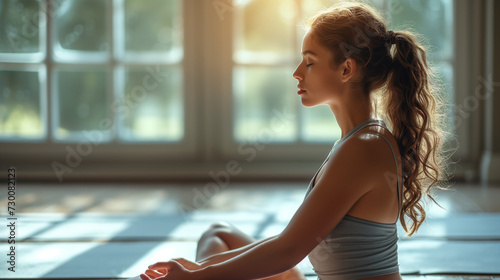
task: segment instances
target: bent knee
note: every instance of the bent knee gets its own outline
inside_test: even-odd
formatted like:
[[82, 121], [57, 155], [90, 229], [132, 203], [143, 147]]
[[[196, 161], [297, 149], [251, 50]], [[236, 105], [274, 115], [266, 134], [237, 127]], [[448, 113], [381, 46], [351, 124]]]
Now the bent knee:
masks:
[[215, 222], [209, 226], [207, 230], [203, 233], [202, 237], [219, 236], [219, 238], [221, 234], [228, 233], [232, 232], [234, 228], [233, 226], [226, 222]]
[[233, 226], [227, 222], [219, 221], [220, 222], [216, 222], [212, 224], [211, 224], [207, 230], [208, 231], [212, 230], [229, 229], [233, 228]]

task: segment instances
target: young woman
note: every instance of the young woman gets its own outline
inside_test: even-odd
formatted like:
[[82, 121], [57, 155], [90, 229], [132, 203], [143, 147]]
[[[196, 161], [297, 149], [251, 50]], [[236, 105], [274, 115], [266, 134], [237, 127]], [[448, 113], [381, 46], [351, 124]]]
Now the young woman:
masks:
[[[431, 84], [432, 75], [427, 64], [425, 51], [411, 32], [387, 30], [384, 20], [373, 8], [360, 3], [342, 2], [311, 18], [302, 46], [302, 60], [292, 77], [298, 80], [298, 93], [304, 106], [326, 105], [330, 107], [342, 131], [342, 135], [310, 183], [306, 197], [286, 228], [278, 235], [259, 241], [254, 240], [230, 225], [220, 223], [214, 225], [200, 237], [196, 262], [180, 259], [153, 264], [140, 278], [147, 279], [187, 280], [196, 279], [304, 279], [304, 275], [295, 267], [307, 255], [320, 279], [401, 279], [398, 267], [396, 223], [399, 219], [409, 236], [416, 231], [425, 218], [425, 211], [420, 200], [422, 195], [429, 195], [429, 189], [435, 186], [441, 174], [440, 141], [442, 133], [437, 115], [439, 103], [434, 96], [435, 91]], [[390, 125], [390, 129], [377, 116], [383, 117]], [[405, 216], [412, 222], [409, 226], [405, 220]]]

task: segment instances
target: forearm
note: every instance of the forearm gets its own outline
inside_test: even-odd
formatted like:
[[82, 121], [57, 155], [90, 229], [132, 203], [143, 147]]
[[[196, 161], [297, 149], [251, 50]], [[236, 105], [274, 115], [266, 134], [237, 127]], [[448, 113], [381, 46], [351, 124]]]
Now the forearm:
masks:
[[220, 263], [235, 257], [246, 252], [251, 249], [265, 242], [274, 238], [276, 237], [274, 236], [259, 240], [245, 246], [235, 249], [220, 253], [214, 255], [201, 260], [197, 262], [204, 267]]
[[295, 266], [301, 259], [294, 255], [292, 247], [287, 246], [283, 246], [277, 238], [273, 238], [265, 241], [242, 253], [226, 261], [217, 264], [211, 265], [195, 272], [195, 279], [215, 279], [219, 280], [258, 279], [274, 275], [285, 271]]

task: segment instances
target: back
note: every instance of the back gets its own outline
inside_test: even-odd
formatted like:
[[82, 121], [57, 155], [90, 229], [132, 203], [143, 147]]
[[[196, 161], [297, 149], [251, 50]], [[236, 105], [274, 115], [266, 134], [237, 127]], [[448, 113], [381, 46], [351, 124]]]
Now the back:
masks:
[[[356, 279], [372, 277], [399, 272], [397, 252], [397, 243], [398, 239], [396, 222], [391, 224], [379, 223], [358, 218], [352, 216], [346, 215], [330, 233], [327, 237], [318, 244], [309, 254], [309, 258], [318, 276], [321, 280], [330, 279]], [[369, 120], [358, 125], [336, 143], [336, 145], [370, 125], [378, 125], [385, 128], [383, 122], [376, 120]], [[399, 178], [396, 155], [389, 141], [381, 135], [377, 135], [384, 139], [390, 147], [395, 160], [397, 178]], [[398, 209], [401, 210], [401, 198], [399, 184], [399, 180], [397, 180], [397, 187]], [[313, 188], [318, 171], [311, 181], [307, 190], [306, 197]]]

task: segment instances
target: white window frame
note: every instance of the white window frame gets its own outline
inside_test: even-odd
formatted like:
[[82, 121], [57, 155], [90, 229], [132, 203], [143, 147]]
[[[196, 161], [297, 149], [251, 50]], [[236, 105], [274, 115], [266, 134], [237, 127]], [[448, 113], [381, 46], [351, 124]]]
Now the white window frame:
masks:
[[[72, 173], [65, 174], [65, 180], [135, 179], [164, 180], [209, 179], [211, 171], [215, 172], [226, 169], [229, 163], [236, 161], [243, 169], [237, 178], [260, 179], [310, 179], [334, 143], [308, 143], [300, 142], [289, 144], [259, 143], [265, 145], [264, 149], [248, 143], [245, 147], [256, 151], [256, 156], [250, 160], [250, 153], [242, 154], [240, 144], [233, 140], [233, 123], [232, 76], [233, 14], [231, 0], [183, 0], [184, 45], [183, 68], [185, 138], [180, 144], [154, 142], [143, 144], [114, 142], [92, 146], [92, 154], [84, 157], [81, 164], [73, 169]], [[28, 179], [55, 180], [51, 165], [54, 161], [65, 162], [69, 149], [77, 150], [79, 143], [55, 143], [51, 135], [53, 125], [51, 120], [47, 126], [48, 141], [37, 143], [25, 141], [0, 142], [1, 166], [17, 166], [19, 176]], [[470, 70], [474, 64], [472, 58], [480, 52], [479, 46], [468, 37], [478, 29], [472, 24], [477, 18], [469, 13], [471, 8], [477, 9], [478, 4], [462, 0], [456, 0], [454, 4], [455, 28], [455, 58], [468, 57], [467, 61], [456, 59], [454, 66], [454, 85], [456, 104], [461, 104], [474, 90], [474, 79], [480, 71], [479, 67]], [[463, 167], [455, 173], [478, 172], [475, 165], [481, 142], [473, 135], [479, 135], [481, 128], [477, 124], [480, 119], [481, 110], [470, 115], [456, 133], [462, 143], [452, 159], [459, 159]], [[38, 64], [1, 62], [0, 67], [29, 67], [33, 65], [47, 69], [47, 76], [53, 79], [54, 61], [52, 52], [47, 52], [47, 57], [39, 58]], [[47, 112], [52, 112], [54, 81], [48, 79], [46, 84], [41, 84], [42, 94], [47, 94]], [[53, 18], [49, 16], [47, 22], [48, 26], [44, 48], [51, 51], [54, 33]], [[113, 56], [108, 67], [113, 68], [120, 62]], [[227, 9], [223, 13], [215, 8], [216, 3]], [[109, 19], [112, 26], [116, 26], [110, 13]], [[110, 0], [115, 7], [120, 0]], [[111, 79], [115, 79], [114, 72], [110, 71]], [[112, 88], [110, 93], [115, 94], [117, 88]], [[50, 3], [42, 1], [42, 6]], [[299, 53], [296, 58], [299, 63]]]
[[[257, 143], [253, 148], [251, 144], [246, 145], [245, 148], [255, 150], [258, 155], [252, 162], [269, 166], [273, 162], [278, 162], [280, 166], [287, 165], [291, 168], [284, 168], [286, 173], [281, 176], [290, 176], [290, 174], [302, 174], [301, 169], [304, 163], [305, 173], [310, 173], [311, 162], [322, 161], [334, 143], [306, 143], [298, 141], [290, 144], [270, 143], [269, 144]], [[455, 104], [465, 99], [468, 93], [466, 89], [470, 89], [473, 85], [467, 69], [471, 62], [455, 59], [462, 57], [468, 57], [464, 54], [470, 50], [471, 43], [467, 35], [472, 34], [461, 32], [473, 19], [466, 12], [472, 4], [465, 1], [454, 1], [454, 9], [453, 13], [454, 19], [454, 46], [455, 56], [451, 59], [437, 60], [437, 62], [446, 61], [450, 63], [454, 70], [453, 85]], [[223, 131], [222, 135], [224, 143], [221, 154], [225, 157], [241, 160], [252, 158], [249, 154], [241, 154], [241, 144], [235, 141], [232, 136], [233, 115], [232, 85], [230, 79], [226, 79], [224, 85], [219, 85], [223, 89], [222, 108], [218, 110], [223, 113]], [[469, 172], [479, 145], [478, 140], [471, 137], [469, 131], [479, 129], [472, 124], [478, 120], [474, 113], [471, 118], [465, 119], [463, 124], [457, 129], [456, 134], [460, 141], [457, 151], [452, 155], [452, 161], [466, 163], [458, 168], [455, 173], [459, 177], [463, 176], [464, 172]], [[206, 52], [213, 52], [218, 49], [222, 49], [223, 59], [212, 56], [211, 66], [217, 61], [222, 61], [220, 71], [231, 76], [233, 64], [232, 55], [233, 35], [232, 12], [228, 7], [227, 14], [223, 20], [216, 17], [211, 17], [213, 28], [223, 32], [221, 40], [217, 41], [217, 46]], [[447, 143], [446, 145], [458, 146], [455, 143]], [[472, 32], [471, 27], [464, 29]], [[383, 5], [388, 5], [386, 0]], [[260, 150], [264, 144], [264, 150]]]
[[[36, 178], [41, 177], [48, 179], [54, 178], [53, 162], [58, 162], [69, 167], [72, 171], [63, 176], [69, 178], [88, 178], [94, 175], [99, 177], [116, 176], [128, 171], [140, 176], [135, 170], [140, 169], [150, 170], [149, 174], [162, 169], [157, 166], [172, 164], [178, 166], [196, 160], [199, 147], [196, 142], [198, 131], [196, 127], [196, 118], [198, 117], [193, 87], [196, 77], [189, 74], [195, 66], [189, 48], [185, 48], [184, 59], [178, 63], [181, 67], [184, 78], [183, 85], [184, 119], [184, 138], [178, 142], [142, 141], [126, 142], [113, 135], [110, 141], [96, 143], [91, 139], [85, 139], [75, 138], [62, 141], [55, 138], [53, 126], [57, 125], [57, 88], [56, 72], [57, 67], [81, 68], [96, 66], [107, 68], [109, 74], [108, 81], [109, 89], [108, 93], [112, 99], [121, 94], [116, 86], [123, 77], [119, 77], [118, 72], [128, 65], [141, 66], [159, 66], [171, 65], [168, 59], [160, 60], [147, 57], [146, 61], [140, 62], [129, 59], [122, 59], [118, 57], [117, 50], [113, 43], [120, 39], [120, 17], [114, 17], [113, 13], [118, 14], [123, 11], [123, 0], [106, 0], [109, 6], [108, 23], [110, 27], [111, 49], [109, 57], [85, 56], [86, 62], [78, 60], [64, 60], [57, 57], [54, 51], [55, 37], [55, 14], [52, 9], [59, 4], [55, 1], [49, 0], [40, 2], [41, 12], [47, 11], [45, 15], [38, 17], [40, 24], [40, 38], [42, 55], [31, 56], [19, 55], [4, 55], [5, 60], [0, 63], [0, 68], [11, 68], [20, 69], [38, 67], [45, 70], [40, 73], [46, 73], [46, 78], [40, 80], [41, 102], [46, 102], [42, 115], [46, 128], [45, 140], [24, 141], [18, 138], [10, 140], [1, 140], [0, 145], [0, 154], [7, 164], [26, 166], [25, 172], [19, 171], [29, 178]], [[77, 166], [72, 167], [67, 158], [79, 157], [83, 158]], [[118, 122], [114, 122], [113, 133], [117, 133]], [[188, 23], [188, 17], [183, 17], [183, 24]], [[13, 62], [18, 58], [22, 60], [18, 63]], [[90, 151], [84, 149], [90, 144]], [[188, 36], [187, 40], [194, 40]], [[144, 166], [137, 169], [137, 165]], [[182, 1], [185, 7], [187, 2]], [[127, 167], [132, 165], [136, 167]]]

